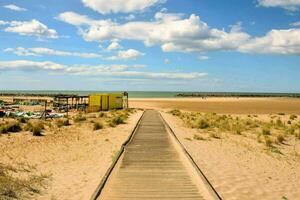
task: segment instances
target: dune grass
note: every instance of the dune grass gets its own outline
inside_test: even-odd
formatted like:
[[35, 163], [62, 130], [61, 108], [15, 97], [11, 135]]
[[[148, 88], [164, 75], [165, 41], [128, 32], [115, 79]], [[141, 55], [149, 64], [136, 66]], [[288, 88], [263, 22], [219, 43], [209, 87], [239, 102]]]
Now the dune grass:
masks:
[[300, 122], [296, 120], [298, 116], [294, 115], [287, 116], [288, 120], [284, 120], [280, 118], [286, 114], [280, 113], [276, 115], [270, 115], [270, 121], [262, 120], [256, 115], [249, 115], [245, 117], [234, 117], [230, 115], [211, 113], [189, 112], [184, 112], [177, 109], [172, 109], [169, 113], [180, 118], [184, 123], [187, 127], [192, 128], [198, 129], [203, 132], [208, 134], [210, 138], [221, 139], [220, 132], [225, 133], [229, 133], [237, 135], [249, 136], [253, 135], [256, 140], [260, 143], [264, 143], [266, 147], [274, 147], [274, 144], [279, 145], [284, 144], [288, 137], [295, 137], [300, 140]]
[[104, 126], [102, 122], [95, 122], [93, 126], [93, 130], [97, 130], [105, 128], [104, 127]]
[[[0, 199], [3, 200], [24, 199], [28, 199], [32, 198], [32, 195], [40, 193], [42, 188], [45, 187], [47, 179], [51, 178], [50, 177], [49, 175], [43, 174], [39, 174], [39, 175], [32, 173], [32, 169], [31, 166], [26, 166], [16, 167], [8, 165], [5, 165], [0, 163]], [[23, 173], [26, 172], [28, 175], [23, 177], [15, 176], [19, 173]]]

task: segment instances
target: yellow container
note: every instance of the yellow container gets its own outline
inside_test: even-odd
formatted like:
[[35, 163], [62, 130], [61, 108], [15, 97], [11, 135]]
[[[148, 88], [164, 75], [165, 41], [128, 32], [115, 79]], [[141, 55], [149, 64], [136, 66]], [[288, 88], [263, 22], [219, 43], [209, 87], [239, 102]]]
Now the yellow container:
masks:
[[98, 111], [116, 109], [122, 109], [123, 107], [123, 94], [121, 93], [115, 93], [113, 94], [93, 94], [89, 96], [89, 110], [92, 111]]

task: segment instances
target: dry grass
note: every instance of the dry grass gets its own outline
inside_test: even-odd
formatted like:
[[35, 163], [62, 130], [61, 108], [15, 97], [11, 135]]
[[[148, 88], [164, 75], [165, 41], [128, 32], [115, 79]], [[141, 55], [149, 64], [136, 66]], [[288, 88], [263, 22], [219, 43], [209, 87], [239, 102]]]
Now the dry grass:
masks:
[[86, 121], [87, 118], [81, 114], [79, 114], [75, 116], [73, 120], [75, 121], [73, 122], [77, 122], [75, 123]]
[[14, 133], [22, 131], [22, 127], [20, 123], [17, 121], [13, 120], [13, 121], [8, 122], [4, 124], [1, 124], [0, 127], [0, 133], [4, 134], [7, 133]]
[[[8, 165], [0, 164], [0, 200], [25, 199], [31, 199], [33, 194], [40, 193], [42, 188], [46, 185], [46, 181], [51, 177], [49, 175], [41, 174], [38, 175], [33, 173], [34, 169], [32, 166], [19, 164], [21, 166], [15, 167]], [[18, 176], [19, 173], [24, 173], [28, 175], [23, 177], [22, 178]]]
[[[269, 120], [261, 120], [258, 116], [254, 115], [249, 115], [242, 117], [234, 117], [230, 115], [226, 115], [213, 113], [187, 112], [183, 112], [177, 109], [169, 111], [169, 113], [182, 119], [186, 126], [192, 128], [198, 129], [202, 132], [209, 135], [209, 137], [217, 139], [221, 139], [221, 132], [225, 134], [231, 133], [232, 134], [241, 135], [255, 139], [256, 138], [257, 142], [265, 144], [268, 147], [272, 147], [273, 150], [276, 150], [274, 144], [279, 145], [283, 144], [289, 137], [295, 137], [300, 139], [300, 122], [297, 122], [297, 115], [286, 116], [282, 113], [275, 115], [269, 115]], [[282, 120], [279, 116], [278, 115], [282, 116]]]
[[207, 140], [205, 138], [196, 134], [193, 136], [193, 139], [198, 140]]
[[59, 119], [57, 120], [56, 121], [56, 125], [59, 127], [67, 126], [71, 125], [69, 119]]
[[105, 128], [104, 127], [103, 123], [99, 122], [95, 122], [93, 126], [93, 130], [97, 130]]

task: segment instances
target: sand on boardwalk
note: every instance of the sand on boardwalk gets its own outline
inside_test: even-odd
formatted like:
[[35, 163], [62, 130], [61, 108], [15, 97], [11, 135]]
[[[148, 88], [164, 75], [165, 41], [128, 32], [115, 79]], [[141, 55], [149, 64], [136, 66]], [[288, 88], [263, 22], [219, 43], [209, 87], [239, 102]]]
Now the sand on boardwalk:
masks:
[[13, 133], [9, 135], [2, 135], [0, 138], [0, 163], [14, 166], [22, 164], [22, 166], [29, 165], [38, 174], [45, 174], [50, 177], [45, 187], [40, 193], [33, 196], [29, 199], [46, 200], [76, 200], [89, 199], [93, 193], [112, 162], [112, 157], [120, 149], [121, 145], [129, 136], [136, 124], [142, 113], [140, 110], [129, 117], [126, 124], [121, 124], [114, 128], [107, 127], [101, 130], [93, 131], [93, 127], [91, 123], [85, 122], [66, 127], [62, 127], [54, 133], [41, 137], [34, 137], [30, 132], [25, 132]]
[[175, 108], [182, 110], [192, 111], [211, 112], [219, 113], [238, 114], [269, 114], [273, 113], [300, 114], [300, 98], [246, 98], [220, 97], [216, 98], [213, 97], [204, 99], [200, 98], [129, 98], [129, 107], [135, 107], [151, 109], [157, 109], [164, 110], [168, 109]]
[[242, 199], [245, 200], [262, 199], [266, 200], [281, 199], [299, 199], [300, 195], [300, 157], [293, 154], [294, 151], [300, 152], [300, 139], [293, 145], [294, 140], [286, 146], [282, 146], [284, 154], [273, 153], [266, 149], [255, 140], [246, 137], [242, 135], [224, 134], [221, 139], [196, 140], [192, 139], [194, 135], [201, 135], [197, 129], [186, 128], [181, 119], [167, 113], [161, 112], [164, 118], [173, 129], [175, 133], [207, 177], [211, 182], [223, 199], [238, 200]]

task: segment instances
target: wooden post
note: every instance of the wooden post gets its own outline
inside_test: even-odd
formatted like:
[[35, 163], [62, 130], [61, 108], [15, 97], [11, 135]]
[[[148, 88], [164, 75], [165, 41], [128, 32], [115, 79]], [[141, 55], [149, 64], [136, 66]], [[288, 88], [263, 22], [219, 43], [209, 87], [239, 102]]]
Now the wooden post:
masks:
[[68, 119], [68, 114], [69, 108], [68, 99], [70, 98], [66, 97], [67, 103], [67, 117]]
[[47, 108], [47, 100], [45, 100], [44, 104], [45, 102], [44, 107], [44, 118], [46, 121]]

